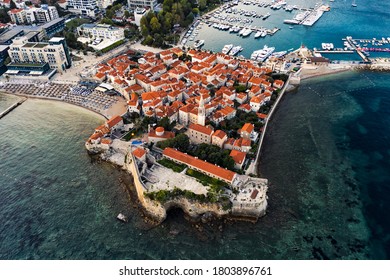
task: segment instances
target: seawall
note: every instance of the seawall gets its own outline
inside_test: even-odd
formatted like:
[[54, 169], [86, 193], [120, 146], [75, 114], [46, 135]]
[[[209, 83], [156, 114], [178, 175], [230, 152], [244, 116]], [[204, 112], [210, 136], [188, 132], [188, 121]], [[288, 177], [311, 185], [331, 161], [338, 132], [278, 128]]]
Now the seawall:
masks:
[[263, 129], [259, 143], [259, 145], [256, 156], [255, 160], [255, 164], [253, 172], [255, 172], [255, 175], [258, 175], [259, 160], [260, 160], [261, 151], [264, 139], [268, 125], [268, 124], [271, 119], [274, 112], [287, 89], [289, 85], [291, 77], [291, 73], [283, 88], [278, 97], [276, 101], [272, 107], [266, 119], [265, 125], [264, 125]]
[[1, 119], [5, 116], [11, 112], [19, 106], [28, 99], [25, 98], [21, 100], [20, 100], [12, 105], [2, 112], [0, 114], [0, 119]]
[[198, 221], [206, 217], [215, 216], [221, 218], [230, 216], [230, 211], [222, 209], [219, 204], [206, 203], [202, 203], [191, 201], [184, 197], [179, 197], [168, 201], [163, 204], [157, 201], [152, 200], [145, 196], [146, 188], [143, 184], [140, 177], [139, 171], [135, 163], [135, 159], [132, 153], [128, 151], [125, 162], [124, 169], [133, 176], [134, 185], [137, 195], [137, 197], [145, 212], [145, 214], [157, 223], [161, 223], [167, 218], [167, 213], [170, 209], [177, 208], [182, 209], [184, 213], [194, 221]]

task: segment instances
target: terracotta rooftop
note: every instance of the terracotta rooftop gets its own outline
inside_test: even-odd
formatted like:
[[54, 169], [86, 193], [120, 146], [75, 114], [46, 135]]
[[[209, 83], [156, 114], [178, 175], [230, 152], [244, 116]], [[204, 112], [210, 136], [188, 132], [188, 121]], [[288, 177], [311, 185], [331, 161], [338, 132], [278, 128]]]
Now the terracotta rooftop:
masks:
[[95, 140], [102, 137], [104, 135], [102, 133], [98, 132], [99, 133], [95, 133], [90, 136], [89, 140]]
[[251, 133], [254, 129], [254, 125], [250, 123], [245, 123], [242, 128], [241, 130], [242, 132], [244, 131], [248, 133]]
[[101, 139], [101, 144], [108, 144], [108, 145], [112, 143], [112, 140], [108, 138], [105, 138]]
[[155, 130], [151, 129], [149, 133], [148, 132], [148, 137], [159, 138], [168, 139], [173, 138], [175, 137], [175, 133], [170, 131], [164, 131], [163, 135], [157, 135]]
[[157, 127], [155, 131], [157, 132], [161, 132], [159, 133], [164, 132], [164, 128], [162, 127]]
[[226, 181], [227, 181], [231, 182], [235, 176], [237, 174], [236, 173], [217, 166], [213, 164], [207, 162], [196, 158], [171, 148], [165, 148], [163, 152], [164, 157], [165, 156], [179, 161], [190, 166], [195, 167], [200, 170], [210, 173]]
[[117, 115], [117, 116], [112, 117], [111, 119], [106, 122], [109, 128], [111, 128], [117, 124], [121, 121], [122, 121], [122, 118], [121, 117]]
[[211, 135], [213, 131], [213, 130], [206, 126], [198, 125], [200, 124], [193, 124], [192, 122], [189, 126], [189, 129], [191, 129], [207, 135]]
[[138, 158], [142, 158], [146, 153], [146, 151], [142, 148], [139, 147], [132, 152], [134, 156]]
[[246, 154], [247, 153], [236, 150], [232, 150], [230, 153], [230, 155], [237, 164], [242, 164], [245, 159], [246, 155]]
[[223, 131], [221, 130], [217, 130], [213, 135], [213, 137], [216, 137], [222, 139], [225, 137], [226, 137], [227, 134]]

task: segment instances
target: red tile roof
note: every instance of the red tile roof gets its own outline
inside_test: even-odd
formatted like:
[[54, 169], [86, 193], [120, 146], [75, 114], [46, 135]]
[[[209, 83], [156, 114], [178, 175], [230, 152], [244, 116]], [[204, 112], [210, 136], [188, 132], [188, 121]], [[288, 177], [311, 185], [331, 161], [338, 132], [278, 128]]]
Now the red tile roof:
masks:
[[213, 137], [218, 137], [216, 138], [222, 139], [228, 135], [223, 131], [221, 130], [217, 130], [213, 135]]
[[235, 177], [236, 173], [217, 166], [213, 164], [207, 162], [196, 158], [171, 148], [167, 148], [163, 150], [163, 155], [169, 158], [171, 158], [179, 161], [190, 166], [190, 167], [194, 167], [205, 172], [205, 173], [209, 173], [214, 175], [226, 181], [232, 182], [233, 178]]
[[164, 131], [163, 135], [157, 135], [155, 130], [151, 129], [149, 133], [148, 132], [148, 137], [159, 138], [168, 139], [173, 138], [175, 137], [175, 133], [170, 131]]
[[267, 114], [259, 113], [257, 113], [257, 116], [261, 119], [266, 119], [267, 118]]
[[206, 126], [198, 125], [200, 124], [195, 124], [191, 123], [189, 126], [189, 129], [191, 129], [207, 135], [211, 135], [213, 132], [213, 130]]
[[251, 133], [254, 129], [254, 125], [250, 123], [245, 123], [242, 128], [241, 130], [242, 132], [244, 131], [248, 133]]
[[24, 10], [22, 9], [13, 9], [9, 11], [11, 14], [16, 14]]
[[92, 140], [96, 140], [102, 137], [104, 135], [102, 133], [98, 132], [93, 134], [92, 134], [89, 139]]
[[108, 144], [108, 145], [112, 143], [112, 140], [107, 138], [103, 138], [102, 140], [101, 138], [101, 144]]
[[146, 151], [142, 148], [139, 147], [132, 152], [134, 156], [138, 158], [142, 158], [146, 153]]
[[236, 150], [232, 150], [230, 153], [230, 155], [233, 159], [235, 162], [236, 163], [241, 165], [245, 159], [246, 155], [246, 154], [247, 153]]
[[121, 117], [117, 115], [117, 116], [112, 117], [111, 119], [106, 122], [109, 128], [111, 128], [117, 124], [121, 121], [122, 121], [122, 118]]

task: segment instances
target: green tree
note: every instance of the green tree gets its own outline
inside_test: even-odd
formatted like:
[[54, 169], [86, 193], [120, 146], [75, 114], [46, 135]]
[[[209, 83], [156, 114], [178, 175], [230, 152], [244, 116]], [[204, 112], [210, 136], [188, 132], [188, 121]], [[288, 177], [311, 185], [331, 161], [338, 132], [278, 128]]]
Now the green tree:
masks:
[[101, 22], [103, 24], [115, 25], [114, 24], [114, 23], [112, 19], [106, 17], [102, 19]]
[[205, 10], [207, 6], [207, 0], [199, 0], [198, 2], [199, 8], [201, 11]]
[[167, 12], [164, 17], [164, 24], [165, 30], [169, 31], [171, 30], [173, 26], [172, 21], [173, 23], [173, 17], [172, 13], [168, 12]]
[[158, 120], [157, 125], [162, 127], [166, 130], [170, 130], [170, 121], [168, 117], [163, 117], [165, 118], [160, 118], [162, 119]]
[[125, 18], [129, 18], [131, 16], [129, 11], [127, 9], [124, 13]]
[[111, 19], [114, 17], [115, 13], [112, 9], [107, 9], [105, 14], [106, 18]]
[[160, 31], [161, 27], [161, 25], [158, 20], [157, 17], [153, 17], [150, 22], [150, 26], [152, 30], [152, 31], [156, 33], [156, 32]]
[[173, 0], [164, 0], [163, 3], [163, 10], [166, 11], [170, 11], [172, 7], [173, 3]]

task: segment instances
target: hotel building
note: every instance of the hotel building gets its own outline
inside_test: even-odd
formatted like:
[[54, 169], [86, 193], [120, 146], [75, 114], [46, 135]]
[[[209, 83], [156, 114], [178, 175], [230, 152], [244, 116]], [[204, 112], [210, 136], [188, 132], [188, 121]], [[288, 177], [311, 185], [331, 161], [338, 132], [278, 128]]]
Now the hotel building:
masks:
[[51, 73], [52, 76], [56, 71], [61, 72], [65, 71], [65, 69], [71, 67], [71, 58], [64, 38], [54, 37], [47, 42], [28, 42], [27, 37], [17, 37], [9, 47], [8, 53], [12, 61], [7, 66], [8, 69], [7, 74], [15, 75], [20, 74], [38, 76], [47, 73]]
[[83, 24], [77, 28], [77, 31], [80, 36], [87, 37], [87, 38], [91, 37], [93, 39], [99, 38], [104, 39], [108, 39], [113, 41], [117, 41], [123, 39], [124, 37], [124, 29], [122, 28], [113, 27], [113, 26], [106, 24]]
[[69, 11], [86, 16], [95, 17], [95, 16], [98, 11], [98, 5], [97, 0], [68, 0], [68, 4], [67, 7]]

